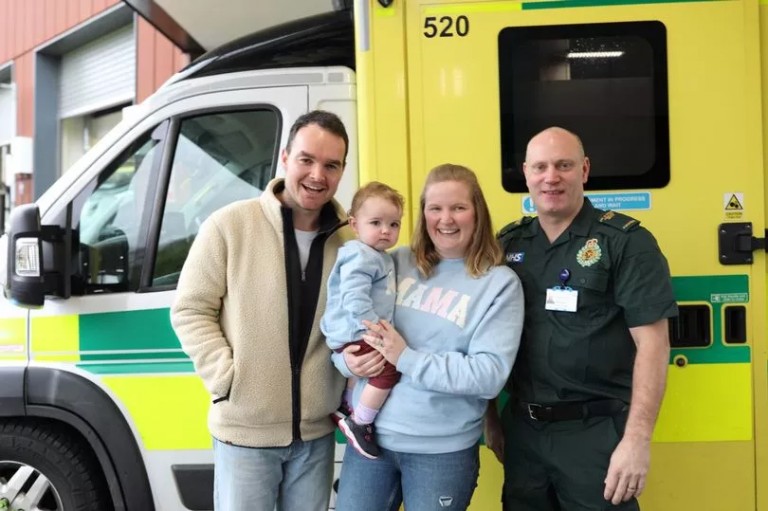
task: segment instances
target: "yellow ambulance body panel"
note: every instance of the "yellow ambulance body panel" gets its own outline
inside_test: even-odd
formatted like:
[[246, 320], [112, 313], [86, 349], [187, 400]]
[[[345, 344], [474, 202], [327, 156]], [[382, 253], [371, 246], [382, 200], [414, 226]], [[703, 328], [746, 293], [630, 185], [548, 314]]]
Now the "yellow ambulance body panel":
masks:
[[[702, 345], [672, 346], [667, 393], [655, 432], [648, 486], [640, 504], [648, 510], [731, 510], [768, 509], [768, 493], [764, 482], [768, 459], [768, 431], [766, 337], [766, 257], [757, 250], [752, 264], [721, 265], [718, 250], [718, 226], [722, 223], [751, 222], [756, 237], [762, 237], [766, 222], [765, 198], [768, 193], [765, 177], [764, 108], [768, 67], [768, 4], [755, 1], [647, 2], [574, 0], [535, 2], [396, 0], [387, 10], [371, 2], [366, 46], [358, 40], [358, 81], [369, 94], [359, 96], [359, 127], [367, 150], [360, 153], [364, 178], [384, 180], [402, 188], [406, 175], [410, 209], [415, 216], [425, 175], [434, 166], [447, 161], [466, 165], [477, 171], [497, 229], [527, 212], [525, 190], [512, 193], [503, 187], [502, 96], [508, 92], [500, 87], [500, 32], [540, 26], [554, 34], [571, 27], [654, 21], [662, 24], [666, 39], [669, 157], [669, 183], [636, 190], [647, 199], [646, 207], [625, 211], [653, 232], [669, 261], [678, 300], [682, 308], [695, 307], [704, 317], [711, 337]], [[502, 468], [486, 450], [483, 453], [480, 481], [471, 510], [499, 509]], [[634, 189], [608, 188], [592, 191], [587, 194], [608, 194], [616, 200], [636, 200]], [[746, 342], [732, 342], [731, 324], [740, 313], [745, 317]], [[408, 155], [403, 155], [399, 145], [381, 134], [407, 134]], [[401, 94], [404, 75], [406, 95]]]

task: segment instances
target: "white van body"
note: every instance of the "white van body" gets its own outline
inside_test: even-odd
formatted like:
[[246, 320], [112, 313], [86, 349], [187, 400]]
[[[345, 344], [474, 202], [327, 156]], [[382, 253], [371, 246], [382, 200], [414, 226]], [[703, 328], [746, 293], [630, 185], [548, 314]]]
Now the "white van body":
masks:
[[[333, 13], [314, 20], [253, 37], [201, 58], [167, 82], [142, 104], [128, 108], [122, 121], [30, 207], [38, 210], [44, 274], [38, 281], [45, 289], [45, 307], [24, 309], [0, 298], [0, 459], [10, 459], [12, 463], [0, 464], [0, 504], [7, 503], [12, 508], [70, 509], [154, 509], [169, 511], [212, 509], [212, 453], [206, 418], [209, 399], [170, 326], [169, 312], [179, 271], [201, 223], [215, 210], [234, 201], [258, 196], [270, 179], [285, 174], [278, 160], [294, 120], [311, 109], [334, 111], [344, 121], [350, 140], [347, 164], [336, 198], [347, 206], [358, 185], [355, 71], [343, 62], [354, 62], [350, 13]], [[263, 51], [265, 61], [280, 55], [281, 41], [292, 39], [300, 48], [305, 34], [329, 17], [346, 31], [347, 58], [338, 65], [312, 66], [311, 54], [296, 65], [274, 70], [254, 56], [247, 57], [251, 70], [227, 64], [227, 59]], [[44, 461], [52, 447], [46, 443], [52, 437], [78, 451], [71, 459]], [[6, 237], [0, 263], [7, 290], [8, 245]], [[29, 450], [4, 449], [4, 442], [29, 442]], [[331, 65], [335, 60], [326, 58], [317, 61]], [[266, 43], [275, 48], [261, 51]], [[222, 66], [208, 74], [210, 66]]]

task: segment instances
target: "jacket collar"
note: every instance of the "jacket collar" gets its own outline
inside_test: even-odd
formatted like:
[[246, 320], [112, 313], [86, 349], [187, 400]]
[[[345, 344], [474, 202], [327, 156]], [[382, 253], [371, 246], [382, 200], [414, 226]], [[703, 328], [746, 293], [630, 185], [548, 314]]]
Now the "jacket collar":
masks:
[[[566, 233], [571, 233], [576, 236], [588, 236], [591, 228], [592, 220], [596, 210], [589, 200], [585, 195], [582, 207], [579, 212], [568, 227], [558, 238], [560, 241]], [[540, 225], [539, 219], [537, 217], [535, 222], [531, 222], [527, 231], [522, 237], [528, 238], [535, 237], [540, 234], [545, 235]], [[558, 242], [556, 240], [553, 244]]]
[[583, 206], [568, 228], [569, 231], [578, 236], [586, 236], [589, 234], [595, 212], [595, 209], [588, 198], [585, 195]]
[[[283, 205], [277, 196], [285, 189], [285, 182], [284, 178], [274, 178], [268, 184], [260, 198], [261, 202], [267, 207], [264, 208], [265, 214], [276, 230], [283, 233], [283, 210], [290, 211], [290, 208]], [[319, 221], [319, 232], [329, 234], [338, 229], [347, 223], [347, 216], [340, 204], [334, 199], [325, 204], [321, 210]]]

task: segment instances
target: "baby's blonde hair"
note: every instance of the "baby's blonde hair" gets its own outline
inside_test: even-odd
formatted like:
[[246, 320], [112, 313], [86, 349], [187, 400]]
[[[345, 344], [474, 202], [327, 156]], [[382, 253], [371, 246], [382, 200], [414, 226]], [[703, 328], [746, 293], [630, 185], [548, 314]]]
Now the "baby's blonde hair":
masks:
[[352, 200], [352, 204], [349, 213], [350, 216], [355, 216], [366, 200], [373, 197], [377, 197], [389, 201], [394, 205], [402, 212], [404, 209], [404, 199], [401, 194], [391, 187], [378, 181], [372, 181], [361, 187], [355, 194]]

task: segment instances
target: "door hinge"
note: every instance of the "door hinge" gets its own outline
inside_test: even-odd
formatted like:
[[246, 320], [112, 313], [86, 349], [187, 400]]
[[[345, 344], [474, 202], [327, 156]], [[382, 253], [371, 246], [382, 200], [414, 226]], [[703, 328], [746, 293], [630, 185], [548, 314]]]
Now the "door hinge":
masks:
[[737, 223], [724, 223], [719, 225], [718, 234], [719, 262], [724, 265], [745, 264], [753, 264], [753, 252], [757, 250], [766, 251], [766, 237], [768, 237], [768, 230], [765, 230], [763, 238], [757, 238], [753, 235], [752, 222], [739, 222]]

